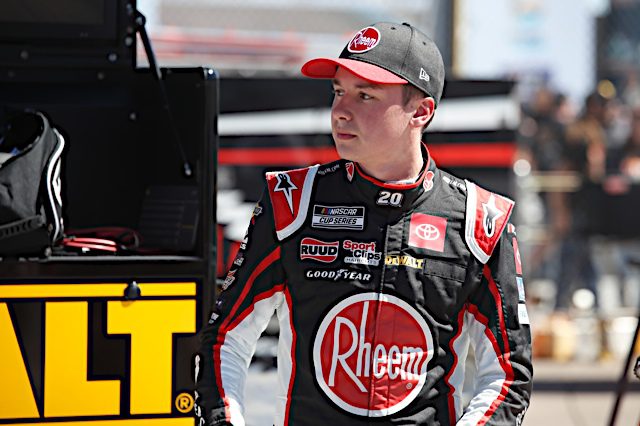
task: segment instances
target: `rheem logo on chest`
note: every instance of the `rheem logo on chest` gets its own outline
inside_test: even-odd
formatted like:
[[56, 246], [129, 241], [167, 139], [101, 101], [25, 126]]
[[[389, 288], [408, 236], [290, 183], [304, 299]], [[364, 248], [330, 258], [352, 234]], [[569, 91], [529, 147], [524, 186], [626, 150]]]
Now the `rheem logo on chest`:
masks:
[[425, 383], [428, 363], [433, 358], [434, 350], [432, 334], [425, 320], [410, 304], [394, 296], [372, 292], [354, 295], [340, 302], [329, 312], [320, 325], [314, 342], [313, 355], [316, 379], [320, 387], [335, 404], [346, 411], [357, 415], [379, 417], [395, 413], [407, 406], [416, 398]]

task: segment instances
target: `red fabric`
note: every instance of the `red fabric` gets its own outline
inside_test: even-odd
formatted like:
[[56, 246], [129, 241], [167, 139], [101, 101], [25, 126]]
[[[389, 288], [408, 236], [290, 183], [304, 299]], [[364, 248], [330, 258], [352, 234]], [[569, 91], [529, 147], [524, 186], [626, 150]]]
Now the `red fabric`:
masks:
[[267, 182], [269, 191], [269, 195], [273, 206], [276, 230], [280, 232], [294, 221], [298, 213], [305, 180], [310, 169], [298, 169], [285, 172], [277, 172], [267, 173]]
[[447, 220], [446, 218], [419, 213], [413, 213], [411, 216], [409, 244], [410, 246], [443, 252], [446, 232]]
[[314, 78], [325, 78], [329, 79], [334, 77], [338, 67], [341, 67], [361, 78], [370, 82], [378, 84], [408, 84], [406, 80], [386, 70], [375, 65], [360, 61], [349, 59], [339, 58], [335, 59], [327, 58], [318, 58], [309, 61], [303, 65], [301, 70], [303, 75]]
[[[514, 204], [512, 201], [484, 189], [476, 185], [477, 191], [475, 215], [474, 237], [479, 247], [486, 254], [490, 256], [499, 239], [501, 234], [508, 221], [512, 209]], [[487, 211], [495, 208], [499, 212], [494, 221], [490, 221], [490, 216]], [[490, 226], [486, 226], [485, 222], [492, 222]]]

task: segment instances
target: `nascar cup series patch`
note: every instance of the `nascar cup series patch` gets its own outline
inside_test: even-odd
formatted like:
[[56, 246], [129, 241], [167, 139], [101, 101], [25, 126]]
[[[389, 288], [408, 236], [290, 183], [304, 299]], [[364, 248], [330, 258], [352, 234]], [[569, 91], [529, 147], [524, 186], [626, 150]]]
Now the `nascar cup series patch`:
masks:
[[339, 229], [364, 230], [365, 206], [334, 206], [314, 205], [313, 207], [312, 228]]
[[356, 294], [342, 301], [332, 308], [320, 324], [313, 346], [313, 359], [316, 379], [320, 387], [330, 400], [345, 411], [359, 416], [380, 417], [390, 415], [408, 406], [418, 395], [425, 383], [428, 364], [434, 354], [433, 337], [426, 321], [411, 305], [395, 296], [372, 292]]

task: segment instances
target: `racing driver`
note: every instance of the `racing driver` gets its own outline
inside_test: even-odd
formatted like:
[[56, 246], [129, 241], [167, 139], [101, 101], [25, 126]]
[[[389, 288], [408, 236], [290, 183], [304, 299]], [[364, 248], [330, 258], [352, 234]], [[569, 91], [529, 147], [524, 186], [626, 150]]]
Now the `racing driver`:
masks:
[[[337, 59], [319, 58], [308, 61], [301, 69], [306, 77], [332, 79], [334, 96], [331, 112], [332, 135], [341, 160], [329, 164], [288, 171], [267, 173], [264, 194], [254, 209], [247, 234], [227, 276], [208, 325], [203, 329], [200, 361], [197, 370], [196, 413], [202, 425], [243, 425], [243, 396], [247, 370], [258, 339], [275, 311], [280, 330], [277, 354], [276, 425], [520, 425], [530, 400], [532, 373], [530, 331], [515, 228], [508, 222], [515, 202], [439, 169], [422, 141], [423, 131], [433, 118], [443, 91], [445, 73], [441, 55], [434, 42], [410, 24], [378, 23], [357, 31]], [[463, 400], [463, 387], [469, 347], [473, 349], [476, 370], [470, 400]]]

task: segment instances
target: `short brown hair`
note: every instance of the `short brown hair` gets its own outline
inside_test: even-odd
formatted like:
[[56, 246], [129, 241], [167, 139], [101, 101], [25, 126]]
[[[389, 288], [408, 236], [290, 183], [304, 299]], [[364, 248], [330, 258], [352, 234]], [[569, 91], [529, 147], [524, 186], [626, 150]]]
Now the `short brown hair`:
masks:
[[429, 96], [412, 84], [403, 84], [403, 105], [407, 105], [412, 99], [419, 97], [425, 97]]
[[[422, 97], [430, 97], [426, 93], [411, 84], [403, 84], [403, 105], [406, 106], [409, 102], [415, 98]], [[424, 133], [429, 125], [433, 119], [433, 115], [428, 123], [422, 128], [422, 133]]]

